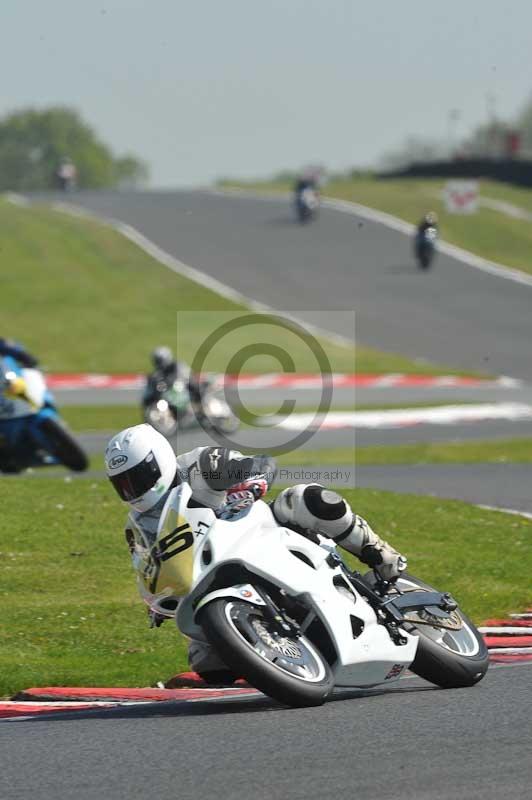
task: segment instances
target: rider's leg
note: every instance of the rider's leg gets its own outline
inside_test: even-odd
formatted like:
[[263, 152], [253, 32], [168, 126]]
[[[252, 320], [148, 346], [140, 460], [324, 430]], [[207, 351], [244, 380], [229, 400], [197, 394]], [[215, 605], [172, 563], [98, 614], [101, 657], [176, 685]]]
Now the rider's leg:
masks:
[[190, 668], [208, 683], [215, 684], [231, 684], [238, 678], [221, 659], [212, 645], [202, 641], [191, 639], [189, 641], [188, 655]]
[[304, 485], [300, 484], [281, 492], [272, 505], [272, 510], [278, 523], [304, 534], [316, 533], [333, 540], [337, 544], [355, 555], [365, 564], [376, 569], [383, 578], [390, 579], [397, 577], [406, 567], [406, 559], [375, 533], [363, 518], [353, 513], [347, 501], [337, 493], [317, 484]]

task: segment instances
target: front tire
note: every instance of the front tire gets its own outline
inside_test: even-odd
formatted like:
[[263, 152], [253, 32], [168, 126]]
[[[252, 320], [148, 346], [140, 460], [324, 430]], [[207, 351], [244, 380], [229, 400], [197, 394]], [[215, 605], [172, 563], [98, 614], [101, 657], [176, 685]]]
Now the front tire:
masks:
[[333, 691], [334, 681], [330, 666], [310, 641], [303, 636], [298, 638], [279, 635], [274, 625], [261, 608], [231, 597], [213, 600], [200, 613], [200, 623], [208, 639], [229, 667], [267, 695], [286, 705], [295, 707], [316, 706], [323, 704]]
[[[471, 620], [458, 608], [453, 613], [456, 624], [462, 623], [459, 629], [444, 630], [423, 624], [415, 625], [414, 618], [411, 626], [404, 626], [409, 632], [419, 636], [419, 641], [416, 656], [410, 668], [417, 675], [442, 688], [459, 688], [472, 686], [483, 678], [489, 666], [489, 654], [483, 638]], [[424, 589], [430, 591], [435, 591], [431, 586], [410, 575], [404, 575], [396, 581], [401, 592], [410, 589]], [[415, 617], [416, 612], [404, 611], [405, 616]]]
[[144, 408], [144, 420], [156, 430], [167, 438], [171, 438], [177, 432], [179, 425], [175, 414], [170, 406], [162, 411], [157, 408], [157, 403], [153, 403]]

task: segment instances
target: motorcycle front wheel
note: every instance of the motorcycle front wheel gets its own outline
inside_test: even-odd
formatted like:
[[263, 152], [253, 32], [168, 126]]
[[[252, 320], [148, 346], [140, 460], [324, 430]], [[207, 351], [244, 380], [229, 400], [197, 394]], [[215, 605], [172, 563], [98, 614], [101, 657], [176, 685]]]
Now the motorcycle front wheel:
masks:
[[323, 704], [333, 691], [334, 681], [330, 666], [314, 645], [304, 636], [297, 637], [281, 634], [277, 623], [270, 619], [262, 608], [232, 597], [213, 600], [200, 613], [200, 623], [209, 641], [216, 649], [225, 663], [237, 674], [242, 676], [251, 684], [269, 696], [286, 705], [294, 707], [317, 706]]
[[[448, 619], [440, 619], [430, 615], [430, 609], [403, 609], [403, 615], [412, 622], [404, 625], [405, 629], [419, 637], [419, 641], [415, 659], [409, 668], [415, 673], [426, 680], [443, 688], [455, 688], [472, 686], [483, 678], [489, 666], [489, 654], [483, 638], [471, 620], [459, 608], [449, 613]], [[403, 575], [396, 583], [397, 588], [402, 592], [425, 590], [430, 591], [437, 591], [422, 581], [410, 575]], [[430, 625], [431, 621], [442, 623], [446, 627], [434, 627]]]
[[164, 410], [157, 407], [157, 402], [147, 406], [144, 411], [144, 416], [145, 422], [152, 426], [156, 430], [168, 439], [177, 432], [178, 426], [178, 421], [169, 404]]

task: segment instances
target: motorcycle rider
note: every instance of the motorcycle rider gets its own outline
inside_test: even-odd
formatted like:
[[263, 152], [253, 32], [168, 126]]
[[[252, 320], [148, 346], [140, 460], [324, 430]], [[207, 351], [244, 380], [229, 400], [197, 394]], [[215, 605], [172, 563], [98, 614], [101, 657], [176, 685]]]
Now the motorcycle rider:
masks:
[[144, 397], [144, 401], [146, 405], [158, 399], [160, 395], [159, 385], [161, 382], [171, 387], [176, 380], [182, 380], [187, 386], [192, 404], [201, 403], [201, 386], [191, 374], [188, 366], [185, 362], [176, 360], [170, 348], [166, 346], [159, 346], [152, 351], [151, 356], [154, 371], [147, 376]]
[[[170, 490], [185, 479], [193, 490], [191, 500], [196, 506], [212, 508], [217, 515], [227, 517], [265, 495], [272, 483], [276, 473], [275, 461], [267, 455], [246, 456], [237, 451], [221, 447], [202, 446], [176, 457], [170, 443], [149, 425], [141, 424], [123, 430], [111, 439], [105, 451], [105, 471], [120, 497], [130, 508], [125, 530], [126, 539], [133, 559], [139, 548], [149, 549], [155, 540], [161, 514]], [[363, 563], [375, 569], [382, 578], [389, 581], [396, 579], [406, 567], [406, 559], [378, 536], [364, 519], [353, 512], [347, 501], [334, 491], [316, 483], [308, 485], [299, 484], [283, 490], [269, 506], [278, 524], [289, 528], [304, 536], [316, 540], [318, 534], [331, 540], [359, 558]], [[206, 678], [228, 672], [212, 647], [202, 642], [190, 641], [189, 660], [191, 668]], [[151, 626], [159, 626], [165, 617], [150, 611]]]
[[294, 187], [294, 193], [297, 200], [305, 189], [310, 189], [318, 194], [320, 186], [320, 177], [317, 169], [309, 169], [303, 171], [296, 180]]
[[[38, 360], [30, 353], [18, 342], [0, 337], [0, 360], [3, 357], [10, 357], [19, 363], [22, 367], [29, 368], [34, 368], [38, 367]], [[4, 402], [3, 397], [10, 398], [25, 397], [26, 389], [26, 381], [20, 375], [14, 376], [12, 373], [8, 378], [8, 373], [3, 362], [0, 362], [0, 405]]]
[[67, 191], [75, 187], [77, 176], [77, 169], [70, 157], [66, 156], [61, 159], [55, 174], [60, 190]]
[[426, 230], [430, 228], [435, 228], [438, 232], [438, 218], [436, 212], [430, 211], [425, 214], [417, 226], [416, 239], [418, 239], [424, 234]]
[[17, 361], [24, 367], [29, 368], [34, 368], [38, 366], [38, 360], [19, 343], [11, 340], [0, 337], [0, 356], [6, 356], [11, 357]]

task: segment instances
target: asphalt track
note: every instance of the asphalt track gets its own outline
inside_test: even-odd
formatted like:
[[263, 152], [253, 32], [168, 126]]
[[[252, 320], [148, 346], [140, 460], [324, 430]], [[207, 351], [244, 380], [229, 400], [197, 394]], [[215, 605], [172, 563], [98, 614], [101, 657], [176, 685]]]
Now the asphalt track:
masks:
[[[532, 384], [526, 384], [514, 388], [484, 387], [406, 387], [356, 388], [343, 387], [334, 389], [332, 396], [332, 407], [374, 406], [383, 407], [390, 404], [407, 406], [413, 403], [516, 402], [532, 404]], [[55, 389], [54, 395], [60, 407], [67, 405], [140, 405], [141, 392], [136, 389], [89, 389]], [[321, 397], [320, 390], [306, 388], [302, 389], [261, 388], [260, 390], [241, 389], [240, 394], [242, 402], [252, 408], [261, 407], [278, 408], [283, 401], [292, 399], [297, 402], [298, 407], [317, 408]]]
[[291, 206], [286, 200], [221, 195], [204, 191], [159, 192], [77, 193], [71, 200], [89, 210], [128, 223], [172, 255], [246, 295], [278, 309], [295, 311], [303, 318], [350, 338], [356, 333], [338, 310], [355, 310], [357, 340], [380, 349], [460, 367], [523, 378], [532, 379], [530, 343], [532, 337], [531, 288], [480, 271], [440, 252], [433, 270], [422, 274], [414, 267], [409, 236], [349, 213], [323, 209], [315, 225], [305, 226], [294, 224]]
[[392, 686], [348, 693], [318, 709], [289, 710], [264, 699], [190, 703], [181, 707], [171, 702], [92, 711], [24, 721], [0, 723], [0, 797], [10, 800], [45, 798], [56, 800], [120, 800], [124, 799], [194, 800], [216, 796], [228, 800], [286, 798], [290, 800], [326, 800], [343, 796], [371, 800], [499, 800], [505, 796], [517, 800], [529, 800], [532, 781], [532, 728], [530, 720], [530, 685], [532, 665], [492, 667], [483, 681], [472, 689], [440, 690], [416, 678], [407, 678]]

